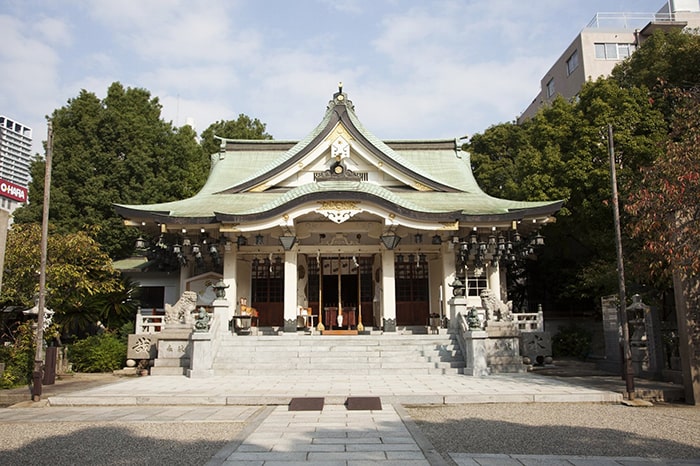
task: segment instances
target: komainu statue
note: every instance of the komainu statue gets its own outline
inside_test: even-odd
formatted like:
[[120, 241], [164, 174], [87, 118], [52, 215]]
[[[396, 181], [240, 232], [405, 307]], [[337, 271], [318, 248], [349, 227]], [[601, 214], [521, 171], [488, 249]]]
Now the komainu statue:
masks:
[[185, 291], [177, 302], [173, 305], [165, 304], [165, 323], [175, 323], [192, 324], [193, 320], [192, 312], [196, 310], [197, 293], [193, 291]]
[[512, 308], [512, 301], [505, 303], [498, 299], [495, 294], [491, 289], [484, 289], [480, 294], [482, 305], [486, 312], [486, 321], [492, 320], [497, 322], [502, 321], [513, 321]]

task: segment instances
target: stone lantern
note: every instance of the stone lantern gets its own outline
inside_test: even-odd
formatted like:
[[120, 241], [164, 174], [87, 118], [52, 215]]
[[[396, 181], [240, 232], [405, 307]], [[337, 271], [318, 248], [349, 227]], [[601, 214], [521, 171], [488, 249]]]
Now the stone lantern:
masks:
[[225, 299], [226, 293], [225, 289], [226, 290], [230, 285], [224, 283], [223, 279], [220, 279], [218, 282], [213, 285], [212, 286], [218, 299]]

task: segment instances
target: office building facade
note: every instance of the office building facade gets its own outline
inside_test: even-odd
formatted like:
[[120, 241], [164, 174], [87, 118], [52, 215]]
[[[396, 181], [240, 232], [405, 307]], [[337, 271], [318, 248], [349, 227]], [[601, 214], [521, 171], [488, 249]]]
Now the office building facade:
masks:
[[542, 106], [549, 104], [559, 95], [567, 99], [575, 98], [582, 86], [587, 81], [610, 75], [616, 65], [630, 56], [643, 41], [657, 31], [700, 27], [700, 0], [670, 0], [656, 13], [597, 13], [543, 77], [540, 83], [540, 92], [518, 119], [519, 123], [533, 117]]

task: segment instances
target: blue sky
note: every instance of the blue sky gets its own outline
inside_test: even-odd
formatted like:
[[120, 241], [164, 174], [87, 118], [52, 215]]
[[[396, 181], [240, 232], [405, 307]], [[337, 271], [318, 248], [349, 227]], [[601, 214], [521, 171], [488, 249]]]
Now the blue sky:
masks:
[[597, 12], [656, 12], [666, 3], [661, 0], [189, 0], [0, 0], [0, 113], [32, 127], [36, 152], [46, 138], [45, 117], [85, 89], [102, 98], [111, 82], [147, 89], [162, 102], [162, 117], [180, 127], [191, 117], [199, 133], [214, 121], [234, 119], [241, 113], [262, 120], [276, 139], [301, 139], [319, 122], [340, 80], [364, 125], [381, 139], [419, 139], [450, 138], [481, 133], [491, 125], [514, 120], [536, 96], [542, 76]]

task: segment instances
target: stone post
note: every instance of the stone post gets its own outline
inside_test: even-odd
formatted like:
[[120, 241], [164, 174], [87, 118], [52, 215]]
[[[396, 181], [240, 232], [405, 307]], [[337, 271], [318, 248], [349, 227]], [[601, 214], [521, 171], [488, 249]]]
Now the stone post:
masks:
[[487, 340], [488, 336], [486, 331], [480, 330], [473, 330], [464, 332], [465, 348], [466, 352], [465, 357], [465, 366], [464, 375], [480, 376], [489, 375], [490, 373], [487, 362]]
[[195, 377], [207, 377], [213, 375], [213, 370], [212, 368], [214, 356], [213, 343], [213, 336], [211, 332], [201, 333], [193, 332], [190, 337], [190, 344], [191, 352], [190, 367], [187, 371], [186, 375], [191, 378]]
[[449, 310], [450, 328], [457, 329], [458, 325], [458, 320], [456, 316], [461, 313], [464, 317], [468, 315], [468, 305], [467, 307], [468, 299], [466, 296], [454, 296], [448, 300]]

